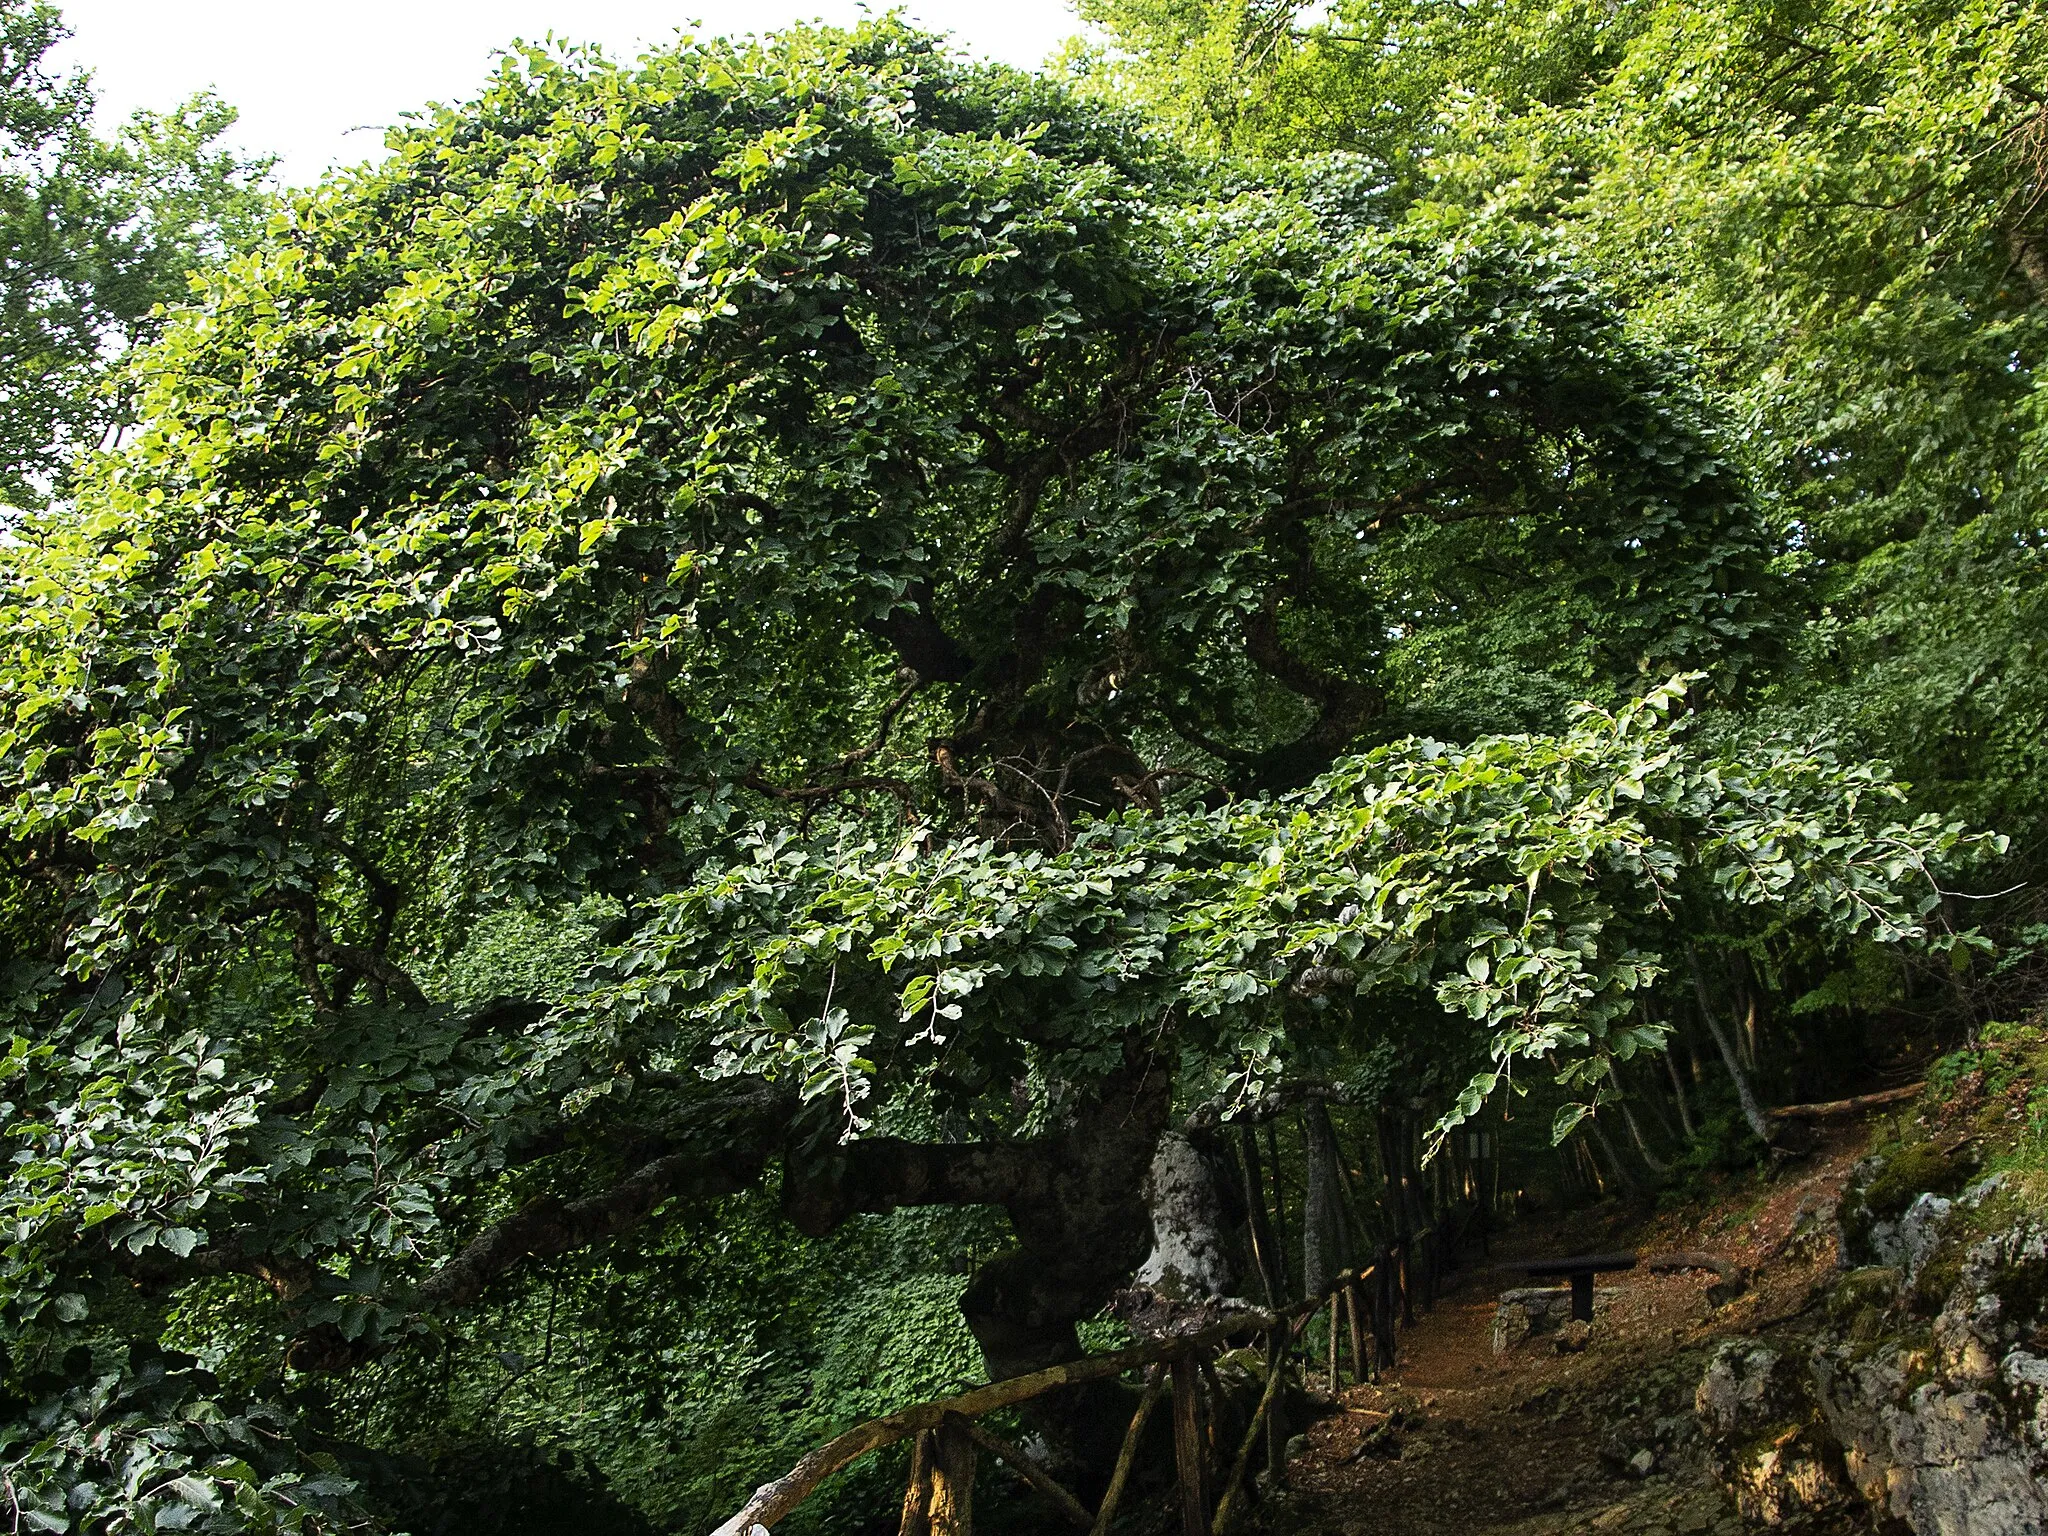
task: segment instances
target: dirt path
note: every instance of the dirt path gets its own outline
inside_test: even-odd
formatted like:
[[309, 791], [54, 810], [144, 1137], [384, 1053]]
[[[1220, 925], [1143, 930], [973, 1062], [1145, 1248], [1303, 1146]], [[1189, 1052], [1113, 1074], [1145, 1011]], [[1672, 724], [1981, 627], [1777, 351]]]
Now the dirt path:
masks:
[[[1590, 1530], [1681, 1536], [1744, 1530], [1732, 1503], [1708, 1474], [1692, 1417], [1692, 1392], [1717, 1341], [1729, 1335], [1795, 1329], [1833, 1260], [1832, 1244], [1813, 1217], [1831, 1203], [1859, 1151], [1861, 1137], [1847, 1137], [1770, 1184], [1736, 1186], [1712, 1209], [1635, 1224], [1615, 1215], [1523, 1226], [1400, 1339], [1401, 1364], [1380, 1385], [1347, 1388], [1339, 1411], [1311, 1426], [1290, 1467], [1291, 1494], [1267, 1507], [1266, 1529], [1401, 1536], [1531, 1536]], [[1718, 1310], [1706, 1299], [1711, 1275], [1628, 1273], [1601, 1288], [1591, 1342], [1581, 1353], [1563, 1354], [1542, 1334], [1499, 1356], [1491, 1348], [1497, 1293], [1527, 1283], [1512, 1266], [1517, 1257], [1618, 1248], [1652, 1253], [1707, 1249], [1755, 1271], [1751, 1292]]]

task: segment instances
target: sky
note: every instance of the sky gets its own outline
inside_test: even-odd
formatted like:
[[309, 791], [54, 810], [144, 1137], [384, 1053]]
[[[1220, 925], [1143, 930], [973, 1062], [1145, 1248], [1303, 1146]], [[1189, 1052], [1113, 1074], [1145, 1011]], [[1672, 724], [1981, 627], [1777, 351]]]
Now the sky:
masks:
[[[65, 67], [93, 70], [105, 131], [137, 108], [167, 109], [200, 89], [212, 89], [242, 112], [234, 139], [246, 151], [279, 155], [278, 175], [288, 184], [309, 184], [328, 167], [381, 156], [381, 128], [427, 102], [463, 100], [487, 77], [491, 53], [518, 37], [536, 41], [548, 33], [598, 44], [625, 59], [684, 30], [703, 35], [759, 32], [805, 18], [851, 23], [864, 11], [851, 0], [378, 0], [59, 0], [73, 35], [56, 58]], [[1036, 65], [1080, 27], [1068, 0], [907, 0], [902, 9], [932, 30], [951, 33], [968, 52], [1024, 66]]]

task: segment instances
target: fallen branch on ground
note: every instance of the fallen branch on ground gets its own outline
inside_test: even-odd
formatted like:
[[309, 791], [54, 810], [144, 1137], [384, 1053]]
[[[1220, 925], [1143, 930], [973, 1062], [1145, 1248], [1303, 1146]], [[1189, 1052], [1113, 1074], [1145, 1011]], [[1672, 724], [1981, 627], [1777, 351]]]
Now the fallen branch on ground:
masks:
[[1774, 1121], [1840, 1118], [1891, 1105], [1906, 1102], [1918, 1097], [1925, 1087], [1925, 1082], [1917, 1082], [1902, 1087], [1837, 1101], [1780, 1107], [1767, 1111], [1767, 1119]]
[[1744, 1293], [1749, 1287], [1749, 1273], [1741, 1266], [1712, 1254], [1694, 1251], [1683, 1251], [1651, 1257], [1646, 1266], [1653, 1273], [1672, 1273], [1696, 1270], [1716, 1274], [1718, 1283], [1708, 1288], [1708, 1297], [1713, 1306], [1720, 1306]]

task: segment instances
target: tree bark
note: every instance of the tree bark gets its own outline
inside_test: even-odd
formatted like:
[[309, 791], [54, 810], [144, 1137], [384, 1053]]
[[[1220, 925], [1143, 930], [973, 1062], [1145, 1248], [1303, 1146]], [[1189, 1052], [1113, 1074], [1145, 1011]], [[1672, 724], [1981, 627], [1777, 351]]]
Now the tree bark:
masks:
[[1158, 1139], [1144, 1187], [1153, 1235], [1153, 1249], [1137, 1272], [1136, 1283], [1178, 1300], [1195, 1301], [1225, 1296], [1231, 1292], [1236, 1277], [1224, 1229], [1220, 1199], [1208, 1163], [1185, 1133], [1169, 1128]]
[[1303, 1295], [1320, 1292], [1349, 1259], [1338, 1153], [1327, 1107], [1319, 1098], [1305, 1102], [1301, 1115], [1307, 1156], [1307, 1198], [1303, 1221]]
[[1641, 1192], [1641, 1183], [1628, 1168], [1604, 1130], [1593, 1117], [1588, 1117], [1585, 1124], [1593, 1140], [1598, 1146], [1610, 1170], [1625, 1192], [1631, 1195]]
[[1675, 1057], [1668, 1047], [1663, 1053], [1672, 1088], [1680, 1122], [1688, 1142], [1697, 1141], [1698, 1132], [1692, 1116]]
[[1245, 1180], [1249, 1233], [1254, 1261], [1269, 1306], [1282, 1305], [1286, 1299], [1285, 1268], [1267, 1210], [1260, 1150], [1254, 1128], [1247, 1124], [1241, 1130], [1239, 1152]]
[[1287, 1272], [1284, 1257], [1290, 1249], [1290, 1237], [1287, 1219], [1284, 1168], [1279, 1149], [1277, 1122], [1269, 1120], [1266, 1125], [1267, 1149], [1273, 1176], [1273, 1211], [1275, 1227], [1276, 1245], [1274, 1250], [1276, 1270], [1283, 1275]]
[[1617, 1094], [1622, 1095], [1618, 1104], [1633, 1141], [1643, 1161], [1653, 1174], [1660, 1177], [1668, 1173], [1668, 1165], [1658, 1158], [1649, 1145], [1628, 1103], [1616, 1069], [1610, 1059], [1608, 1065], [1608, 1077]]

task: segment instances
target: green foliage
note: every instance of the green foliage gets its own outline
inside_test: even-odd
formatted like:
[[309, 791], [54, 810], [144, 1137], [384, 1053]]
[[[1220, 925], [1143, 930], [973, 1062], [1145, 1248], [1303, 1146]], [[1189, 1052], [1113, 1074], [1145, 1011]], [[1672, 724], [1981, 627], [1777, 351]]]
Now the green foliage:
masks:
[[[1612, 1059], [1661, 1045], [1661, 1031], [1629, 1020], [1667, 968], [1668, 925], [1696, 904], [1719, 926], [1740, 925], [1745, 908], [1888, 944], [1923, 937], [1941, 896], [1928, 868], [1987, 845], [1931, 818], [1895, 824], [1870, 818], [1901, 791], [1870, 765], [1842, 766], [1825, 752], [1780, 745], [1741, 763], [1688, 758], [1662, 724], [1681, 691], [1674, 685], [1613, 716], [1590, 710], [1561, 738], [1486, 738], [1468, 748], [1405, 742], [1346, 764], [1298, 795], [1207, 812], [1102, 821], [1057, 858], [966, 842], [927, 852], [915, 837], [893, 848], [761, 836], [742, 860], [707, 870], [604, 964], [616, 979], [592, 995], [605, 1041], [631, 1051], [637, 1034], [709, 1041], [717, 1074], [787, 1075], [850, 1136], [868, 1128], [876, 1058], [926, 1060], [942, 1104], [1022, 1067], [1024, 1041], [1055, 1051], [1062, 1071], [1106, 1072], [1144, 1021], [1183, 1010], [1182, 1049], [1203, 1051], [1230, 1093], [1252, 1102], [1276, 1081], [1294, 1029], [1315, 1024], [1291, 1019], [1285, 997], [1342, 992], [1467, 1018], [1493, 1061], [1439, 1125], [1446, 1132], [1507, 1081], [1517, 1060], [1561, 1061], [1563, 1081], [1591, 1089]], [[1560, 1114], [1560, 1141], [1578, 1117]]]
[[158, 1531], [303, 1533], [374, 1529], [353, 1499], [357, 1484], [327, 1455], [298, 1448], [292, 1416], [276, 1404], [259, 1401], [240, 1406], [219, 1402], [211, 1378], [188, 1363], [160, 1356], [132, 1365], [121, 1359], [100, 1365], [89, 1348], [79, 1345], [81, 1382], [43, 1400], [0, 1430], [0, 1456], [5, 1458], [10, 1515], [19, 1530], [37, 1532], [131, 1528]]
[[2006, 827], [2038, 858], [2048, 675], [2043, 659], [2040, 360], [2048, 302], [2043, 146], [2048, 143], [2048, 35], [2039, 8], [2002, 0], [1896, 0], [1785, 4], [1453, 5], [1407, 0], [1340, 0], [1310, 24], [1299, 5], [1101, 0], [1092, 12], [1120, 43], [1114, 58], [1083, 61], [1090, 78], [1122, 81], [1190, 134], [1256, 154], [1339, 148], [1361, 154], [1381, 179], [1388, 222], [1437, 230], [1508, 218], [1552, 235], [1629, 306], [1636, 330], [1688, 351], [1740, 430], [1738, 457], [1771, 495], [1786, 571], [1805, 587], [1808, 619], [1773, 690], [1782, 714], [1826, 723], [1900, 763], [1928, 803]]
[[[1391, 181], [1354, 157], [1230, 169], [1175, 150], [1083, 93], [958, 59], [895, 23], [660, 51], [627, 70], [575, 51], [513, 54], [479, 100], [396, 134], [390, 161], [309, 193], [127, 363], [139, 427], [0, 548], [0, 924], [8, 945], [0, 1296], [11, 1361], [170, 1335], [259, 1398], [282, 1376], [309, 1426], [435, 1467], [590, 1468], [651, 1519], [699, 1524], [825, 1431], [975, 1369], [954, 1301], [1004, 1239], [997, 1215], [853, 1217], [947, 1194], [929, 1183], [828, 1210], [795, 1240], [754, 1186], [777, 1161], [789, 1210], [809, 1220], [854, 1159], [1056, 1147], [1107, 1080], [1145, 1060], [1175, 1099], [1242, 1108], [1306, 1069], [1442, 1114], [1436, 1136], [1547, 1070], [1560, 1138], [1605, 1097], [1616, 1066], [1660, 1049], [1688, 943], [1963, 948], [1938, 880], [2004, 845], [1914, 807], [1888, 769], [1814, 731], [1688, 734], [1688, 718], [1767, 684], [1802, 577], [1673, 352], [1636, 326], [1522, 206], [1453, 207], [1485, 144], [1447, 136]], [[223, 1529], [285, 1520], [284, 1463], [208, 1514]], [[1567, 111], [1570, 47], [1517, 99]], [[15, 1482], [63, 1476], [68, 1450], [36, 1440]]]

